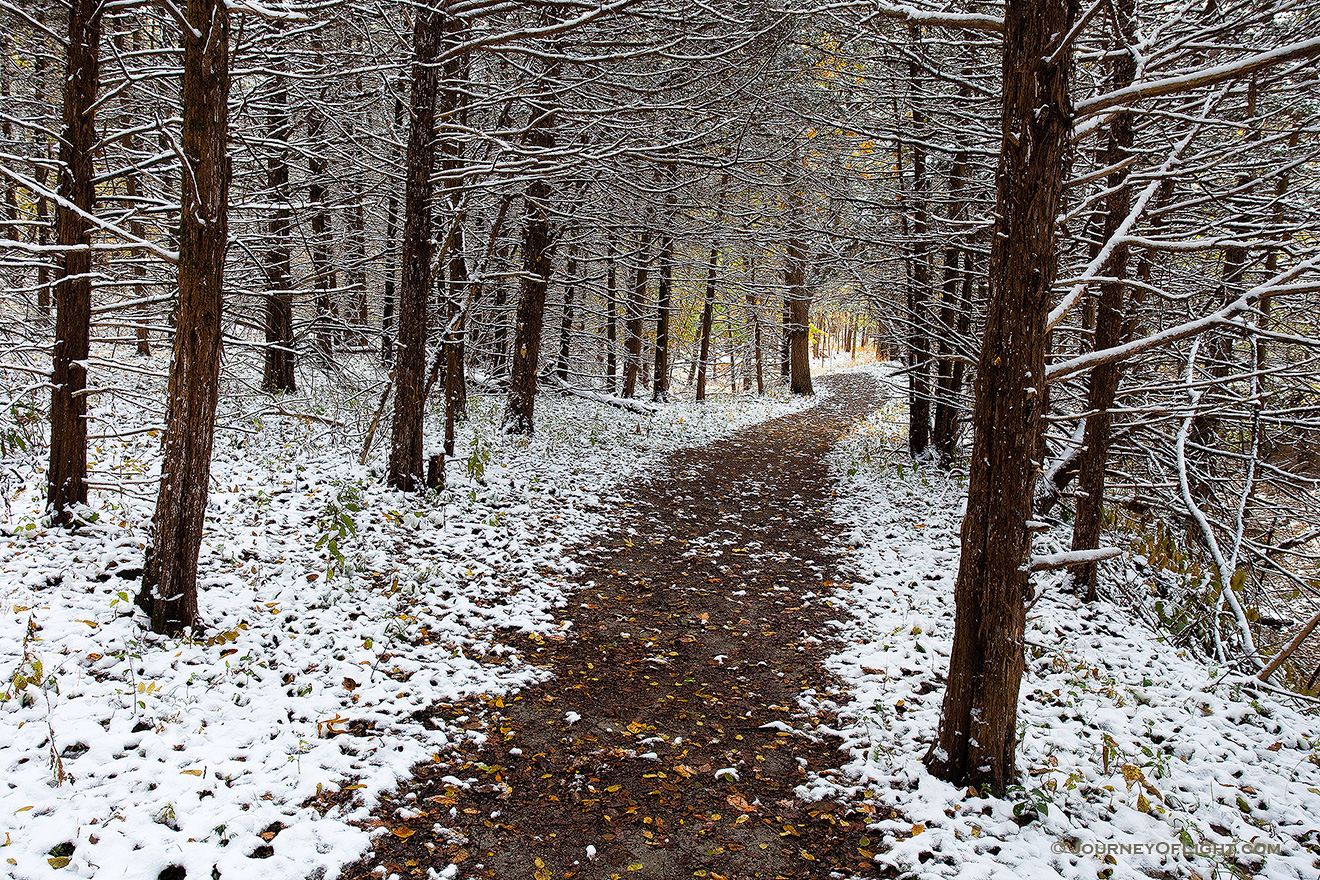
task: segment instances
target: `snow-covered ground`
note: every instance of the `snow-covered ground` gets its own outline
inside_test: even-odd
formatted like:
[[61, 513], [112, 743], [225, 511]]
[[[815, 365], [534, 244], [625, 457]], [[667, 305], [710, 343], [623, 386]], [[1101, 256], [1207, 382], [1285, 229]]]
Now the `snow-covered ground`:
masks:
[[[651, 417], [547, 392], [537, 399], [537, 435], [530, 441], [499, 435], [500, 398], [473, 396], [443, 492], [420, 496], [392, 492], [382, 485], [389, 409], [367, 464], [357, 465], [362, 426], [369, 420], [378, 392], [352, 393], [325, 379], [273, 404], [234, 381], [225, 389], [200, 570], [201, 613], [209, 629], [199, 641], [164, 640], [150, 635], [132, 602], [152, 512], [159, 443], [138, 401], [159, 402], [162, 359], [104, 381], [122, 390], [98, 396], [92, 456], [94, 522], [75, 534], [43, 527], [44, 477], [32, 448], [4, 462], [7, 487], [0, 560], [0, 873], [21, 878], [68, 876], [153, 880], [168, 866], [182, 866], [190, 878], [297, 878], [328, 876], [366, 849], [370, 833], [351, 823], [368, 818], [378, 795], [465, 730], [428, 728], [411, 716], [433, 702], [508, 692], [540, 675], [535, 654], [553, 627], [552, 609], [563, 603], [562, 579], [574, 569], [564, 549], [592, 533], [617, 507], [621, 485], [642, 476], [673, 448], [707, 443], [741, 426], [804, 406], [786, 397], [717, 397], [705, 405], [672, 404]], [[527, 632], [526, 652], [510, 652], [492, 638], [496, 628]], [[427, 437], [440, 436], [432, 417]]]
[[[841, 712], [840, 727], [852, 756], [845, 783], [820, 780], [818, 795], [834, 786], [861, 786], [877, 809], [871, 836], [880, 861], [912, 877], [1118, 878], [1244, 876], [1305, 879], [1320, 876], [1320, 736], [1316, 719], [1251, 688], [1248, 681], [1170, 646], [1161, 634], [1135, 621], [1131, 610], [1102, 601], [1091, 607], [1059, 589], [1060, 574], [1038, 578], [1039, 599], [1028, 613], [1027, 666], [1019, 709], [1021, 788], [1006, 800], [984, 798], [931, 777], [921, 763], [937, 725], [954, 621], [953, 586], [957, 575], [963, 484], [936, 471], [904, 464], [905, 420], [901, 391], [881, 413], [840, 444], [832, 462], [842, 483], [836, 508], [849, 539], [846, 576], [854, 583], [839, 593], [840, 635], [848, 644], [830, 666], [856, 689]], [[1040, 538], [1043, 552], [1066, 549], [1071, 534], [1056, 530]], [[1111, 576], [1135, 576], [1132, 564], [1110, 568]]]

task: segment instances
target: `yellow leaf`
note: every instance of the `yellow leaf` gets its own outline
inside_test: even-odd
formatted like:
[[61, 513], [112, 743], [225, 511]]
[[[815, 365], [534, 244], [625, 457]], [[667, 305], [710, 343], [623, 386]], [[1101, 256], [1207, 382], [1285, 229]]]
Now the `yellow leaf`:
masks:
[[686, 779], [691, 778], [696, 772], [689, 766], [682, 764], [674, 765], [674, 771], [683, 778]]
[[545, 868], [539, 868], [534, 873], [535, 880], [549, 880], [553, 877], [552, 872]]
[[34, 809], [34, 805], [30, 805], [19, 808], [14, 812], [18, 813], [28, 811]]
[[415, 834], [415, 830], [405, 826], [401, 826], [394, 829], [392, 833], [401, 840], [405, 840]]
[[70, 862], [70, 858], [60, 856], [62, 857], [52, 857], [47, 859], [52, 868], [58, 869], [67, 866]]
[[537, 857], [534, 859], [534, 863], [537, 868], [544, 868], [546, 867], [545, 863], [541, 857]]
[[638, 871], [643, 869], [643, 864], [639, 862], [635, 862], [627, 865], [627, 870], [631, 872], [634, 871]]
[[188, 775], [196, 776], [198, 777], [202, 776], [204, 771], [200, 769], [190, 769], [181, 771], [181, 774]]
[[926, 830], [924, 825], [920, 824], [914, 824], [912, 827], [912, 836], [916, 836], [922, 833]]
[[621, 784], [615, 784], [607, 787], [606, 790], [608, 792], [618, 792], [621, 788]]

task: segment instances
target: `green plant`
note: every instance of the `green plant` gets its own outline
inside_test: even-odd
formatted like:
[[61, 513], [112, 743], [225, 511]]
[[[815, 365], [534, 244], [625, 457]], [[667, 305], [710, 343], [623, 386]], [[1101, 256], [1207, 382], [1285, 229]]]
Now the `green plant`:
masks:
[[344, 571], [349, 567], [344, 545], [357, 532], [357, 523], [354, 515], [364, 509], [364, 503], [359, 488], [349, 484], [340, 484], [333, 498], [328, 501], [317, 520], [317, 526], [321, 533], [315, 545], [315, 549], [325, 549], [327, 554], [327, 580]]
[[492, 449], [491, 444], [482, 442], [479, 436], [473, 435], [470, 447], [470, 452], [465, 463], [468, 475], [481, 485], [485, 485], [484, 475], [492, 456]]

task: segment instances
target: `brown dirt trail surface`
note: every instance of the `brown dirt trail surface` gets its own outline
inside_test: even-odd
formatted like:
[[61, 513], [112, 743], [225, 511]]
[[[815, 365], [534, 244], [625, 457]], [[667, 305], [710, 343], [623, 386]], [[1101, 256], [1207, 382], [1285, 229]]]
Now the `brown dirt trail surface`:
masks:
[[805, 708], [840, 685], [821, 667], [835, 610], [826, 602], [836, 577], [831, 549], [841, 542], [828, 510], [832, 486], [825, 455], [838, 437], [880, 406], [876, 380], [853, 374], [827, 379], [830, 395], [809, 410], [750, 427], [715, 445], [673, 453], [656, 479], [626, 494], [630, 502], [615, 528], [577, 556], [584, 566], [560, 618], [572, 623], [565, 638], [508, 637], [551, 676], [517, 695], [428, 709], [430, 714], [486, 734], [483, 746], [469, 745], [416, 768], [416, 779], [384, 800], [377, 814], [391, 832], [378, 837], [372, 855], [345, 871], [345, 878], [366, 878], [377, 865], [405, 877], [427, 875], [432, 868], [454, 878], [691, 878], [798, 878], [876, 876], [866, 824], [879, 818], [866, 803], [803, 802], [793, 791], [814, 774], [829, 776], [841, 757], [827, 731], [829, 714]]

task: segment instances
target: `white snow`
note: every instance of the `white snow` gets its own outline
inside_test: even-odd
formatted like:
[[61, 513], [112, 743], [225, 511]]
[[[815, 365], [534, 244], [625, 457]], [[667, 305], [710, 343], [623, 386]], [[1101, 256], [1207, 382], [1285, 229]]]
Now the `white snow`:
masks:
[[[849, 756], [847, 785], [819, 777], [804, 794], [815, 797], [849, 788], [864, 794], [876, 810], [871, 832], [878, 861], [915, 877], [1093, 878], [1108, 868], [1114, 878], [1146, 878], [1160, 870], [1179, 877], [1227, 876], [1243, 869], [1263, 878], [1315, 878], [1320, 850], [1320, 745], [1314, 718], [1251, 687], [1249, 678], [1207, 665], [1205, 659], [1171, 647], [1161, 634], [1135, 620], [1133, 610], [1102, 601], [1092, 607], [1058, 589], [1063, 571], [1036, 576], [1039, 599], [1028, 614], [1026, 671], [1018, 710], [1020, 787], [1004, 800], [982, 797], [933, 778], [921, 763], [937, 727], [952, 633], [964, 484], [933, 469], [901, 468], [905, 420], [901, 392], [886, 409], [838, 446], [832, 463], [842, 484], [835, 511], [849, 540], [846, 575], [854, 582], [833, 598], [852, 613], [842, 635], [848, 644], [829, 663], [854, 689], [843, 701], [841, 727]], [[1071, 533], [1057, 530], [1037, 537], [1038, 554], [1064, 553]], [[1133, 568], [1107, 562], [1107, 576], [1133, 576]]]
[[[348, 390], [306, 374], [299, 393], [270, 402], [234, 379], [222, 397], [199, 579], [201, 614], [209, 628], [199, 641], [152, 637], [132, 603], [154, 503], [160, 441], [138, 402], [162, 400], [165, 356], [113, 372], [100, 360], [101, 382], [124, 390], [94, 397], [92, 523], [77, 534], [44, 526], [44, 459], [35, 453], [7, 460], [0, 556], [0, 868], [20, 878], [67, 876], [152, 880], [168, 865], [183, 865], [189, 877], [329, 877], [369, 846], [366, 822], [380, 794], [456, 739], [473, 736], [457, 724], [437, 729], [411, 716], [433, 702], [505, 694], [541, 677], [537, 655], [564, 633], [551, 624], [564, 579], [578, 569], [567, 550], [599, 527], [621, 504], [620, 485], [643, 477], [668, 450], [709, 442], [748, 423], [801, 408], [808, 401], [748, 395], [669, 405], [650, 417], [547, 392], [537, 398], [537, 433], [530, 441], [498, 433], [501, 399], [475, 396], [448, 468], [449, 489], [426, 496], [400, 494], [383, 487], [389, 410], [366, 466], [357, 466], [362, 434], [380, 392]], [[518, 633], [517, 651], [497, 643], [496, 630]], [[314, 800], [352, 787], [342, 807]], [[438, 443], [441, 422], [430, 412], [426, 437]]]

